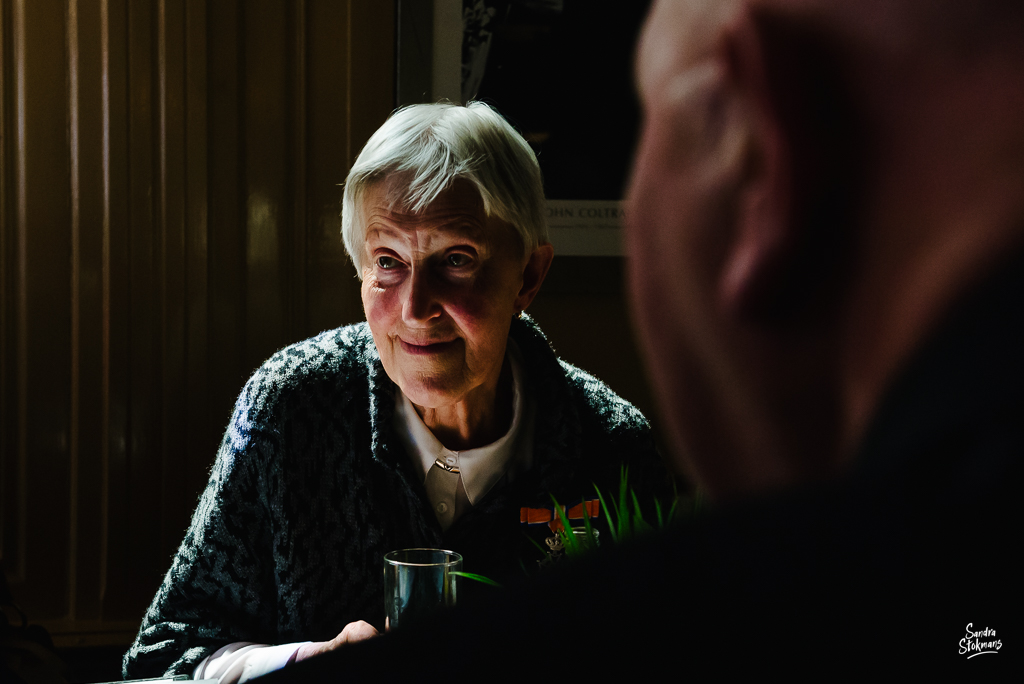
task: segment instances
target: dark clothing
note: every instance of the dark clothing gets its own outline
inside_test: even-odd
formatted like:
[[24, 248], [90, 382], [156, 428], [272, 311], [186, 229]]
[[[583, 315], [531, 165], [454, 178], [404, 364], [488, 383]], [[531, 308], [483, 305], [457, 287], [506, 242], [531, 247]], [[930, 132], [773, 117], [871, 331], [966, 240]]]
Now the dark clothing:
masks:
[[[935, 667], [980, 670], [1008, 665], [1024, 647], [1024, 626], [1019, 587], [1024, 571], [1020, 555], [1024, 441], [1024, 270], [1020, 259], [959, 305], [891, 386], [864, 439], [854, 469], [833, 483], [718, 509], [674, 531], [631, 548], [615, 549], [587, 564], [563, 568], [541, 581], [495, 597], [489, 605], [459, 609], [439, 618], [433, 634], [460, 634], [458, 649], [440, 654], [426, 631], [401, 631], [274, 674], [275, 680], [324, 681], [342, 675], [353, 681], [464, 680], [500, 661], [502, 679], [525, 682], [540, 676], [581, 679], [627, 670], [630, 680], [689, 674], [699, 662], [723, 671], [770, 665], [776, 673], [825, 665], [830, 675], [872, 665], [911, 665], [919, 674]], [[964, 644], [969, 623], [973, 631], [996, 630], [985, 639], [1001, 644], [1001, 650], [968, 660]]]
[[570, 504], [592, 496], [595, 481], [606, 491], [618, 484], [621, 464], [630, 463], [631, 480], [644, 489], [667, 490], [667, 473], [656, 452], [645, 417], [597, 379], [557, 359], [543, 335], [528, 317], [514, 321], [510, 333], [522, 354], [526, 391], [536, 402], [532, 468], [509, 483], [505, 478], [443, 534], [423, 489], [423, 476], [403, 449], [392, 427], [396, 388], [383, 369], [366, 323], [336, 329], [279, 351], [258, 370], [243, 389], [190, 528], [145, 618], [136, 641], [125, 657], [126, 677], [192, 672], [198, 662], [225, 644], [242, 641], [273, 644], [334, 638], [348, 622], [364, 619], [383, 630], [383, 555], [391, 549], [438, 546], [464, 554], [464, 569], [502, 580], [531, 565], [542, 555], [531, 545], [520, 522], [520, 507], [550, 504], [549, 493]]

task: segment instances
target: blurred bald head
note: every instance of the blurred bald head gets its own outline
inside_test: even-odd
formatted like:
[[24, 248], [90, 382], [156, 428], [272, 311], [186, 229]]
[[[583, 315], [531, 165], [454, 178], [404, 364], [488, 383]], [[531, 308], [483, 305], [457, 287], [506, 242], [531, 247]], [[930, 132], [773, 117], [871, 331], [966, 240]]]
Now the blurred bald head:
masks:
[[636, 319], [664, 414], [681, 460], [713, 494], [725, 497], [830, 477], [846, 468], [885, 387], [959, 296], [1023, 242], [1024, 215], [1024, 4], [1017, 2], [784, 0], [662, 0], [653, 6], [637, 52], [637, 82], [646, 117], [631, 184], [627, 247], [632, 257], [630, 279]]

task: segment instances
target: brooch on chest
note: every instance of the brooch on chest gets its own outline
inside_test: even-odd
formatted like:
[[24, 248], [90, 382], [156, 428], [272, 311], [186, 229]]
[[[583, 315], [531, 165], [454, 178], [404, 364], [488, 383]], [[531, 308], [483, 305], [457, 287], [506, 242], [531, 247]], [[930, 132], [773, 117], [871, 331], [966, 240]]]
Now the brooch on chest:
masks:
[[[562, 557], [565, 551], [565, 534], [563, 522], [554, 504], [547, 506], [521, 508], [520, 524], [529, 529], [546, 526], [553, 535], [544, 538], [545, 548], [540, 548], [545, 554], [545, 558], [537, 562], [543, 567]], [[586, 518], [596, 519], [600, 512], [600, 499], [593, 498], [571, 507], [560, 506], [571, 526], [569, 533], [574, 534], [579, 542], [585, 544], [591, 543], [584, 527], [574, 525], [574, 521], [582, 521]], [[595, 543], [599, 534], [597, 530], [592, 530]]]

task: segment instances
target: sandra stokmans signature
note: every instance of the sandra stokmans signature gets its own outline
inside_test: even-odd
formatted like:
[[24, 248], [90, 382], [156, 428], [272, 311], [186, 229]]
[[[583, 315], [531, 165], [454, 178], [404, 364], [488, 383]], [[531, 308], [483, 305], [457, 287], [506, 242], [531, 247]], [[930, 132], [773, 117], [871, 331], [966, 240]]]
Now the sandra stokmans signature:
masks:
[[959, 654], [966, 655], [968, 659], [972, 658], [978, 655], [989, 653], [996, 653], [1002, 646], [1001, 640], [995, 639], [997, 631], [986, 626], [986, 628], [976, 631], [973, 630], [973, 623], [968, 623], [966, 627], [966, 636], [959, 641]]

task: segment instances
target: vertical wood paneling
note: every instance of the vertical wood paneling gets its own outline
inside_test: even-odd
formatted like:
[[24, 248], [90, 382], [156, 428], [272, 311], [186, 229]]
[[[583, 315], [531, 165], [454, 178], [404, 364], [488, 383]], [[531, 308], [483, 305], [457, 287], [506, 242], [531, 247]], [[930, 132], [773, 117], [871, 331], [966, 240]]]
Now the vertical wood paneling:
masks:
[[8, 258], [8, 227], [10, 223], [7, 216], [8, 194], [6, 185], [8, 180], [7, 163], [7, 83], [6, 67], [11, 62], [7, 54], [9, 21], [6, 5], [0, 4], [0, 563], [4, 557], [4, 548], [7, 541], [7, 524], [11, 519], [8, 509], [10, 498], [8, 467], [10, 450], [7, 435], [13, 431], [7, 415], [11, 402], [8, 395], [8, 340], [10, 333], [9, 324], [8, 288], [7, 281], [10, 268]]
[[[162, 312], [160, 228], [157, 222], [160, 203], [159, 167], [160, 151], [159, 73], [156, 59], [159, 9], [156, 2], [129, 2], [127, 27], [128, 81], [128, 161], [129, 321], [129, 440], [126, 468], [129, 515], [126, 522], [129, 545], [119, 551], [123, 562], [130, 565], [133, 578], [150, 583], [161, 575], [160, 540], [162, 509], [161, 407]], [[134, 601], [142, 598], [136, 583], [127, 583], [124, 591], [139, 592]]]
[[[67, 101], [65, 13], [50, 4], [26, 2], [18, 9], [25, 28], [17, 56], [22, 77], [19, 128], [23, 133], [18, 142], [23, 159], [24, 172], [20, 179], [23, 202], [19, 218], [24, 263], [21, 284], [25, 308], [24, 349], [18, 360], [24, 369], [26, 487], [29, 493], [26, 509], [26, 524], [32, 524], [26, 535], [25, 556], [26, 598], [50, 615], [68, 610], [68, 582], [67, 565], [70, 476], [69, 470], [71, 357], [70, 350], [70, 273], [71, 251]], [[45, 310], [51, 315], [34, 315]]]
[[78, 245], [76, 249], [75, 270], [71, 285], [78, 318], [73, 324], [78, 341], [72, 343], [76, 364], [77, 391], [72, 391], [71, 399], [76, 425], [72, 446], [77, 448], [78, 470], [72, 477], [71, 487], [77, 503], [71, 509], [71, 527], [75, 540], [71, 553], [74, 569], [71, 573], [74, 590], [70, 607], [71, 617], [98, 615], [101, 559], [100, 539], [102, 535], [103, 445], [104, 414], [102, 393], [104, 381], [103, 249], [104, 212], [103, 165], [103, 116], [97, 98], [102, 89], [101, 54], [102, 48], [100, 3], [76, 1], [76, 22], [69, 22], [69, 36], [74, 36], [76, 58], [69, 61], [70, 83], [77, 83], [77, 108], [73, 97], [70, 106], [75, 120], [77, 160], [72, 166], [78, 191], [72, 207], [73, 219], [78, 224]]
[[23, 363], [27, 347], [27, 290], [24, 286], [27, 268], [25, 230], [26, 203], [25, 182], [26, 151], [24, 142], [25, 114], [24, 100], [25, 82], [24, 48], [25, 38], [24, 2], [15, 1], [11, 10], [11, 54], [13, 96], [11, 104], [13, 137], [12, 164], [14, 171], [11, 183], [13, 201], [11, 227], [11, 244], [12, 260], [15, 264], [13, 271], [13, 351], [10, 368], [15, 370], [10, 374], [14, 401], [11, 412], [14, 431], [11, 456], [15, 504], [12, 508], [11, 543], [5, 546], [5, 565], [11, 568], [13, 582], [24, 581], [25, 571], [27, 488], [27, 430], [27, 369]]
[[8, 173], [11, 132], [10, 128], [9, 69], [11, 64], [10, 13], [6, 4], [0, 4], [0, 557], [12, 573], [15, 569], [15, 547], [17, 512], [16, 503], [19, 493], [17, 486], [17, 404], [14, 393], [15, 387], [12, 377], [15, 330], [12, 313], [14, 308], [11, 295], [16, 292], [11, 276], [16, 270], [11, 247], [13, 240], [12, 230], [16, 222], [9, 213], [12, 207], [9, 185], [13, 174]]
[[[308, 0], [306, 4], [307, 16], [306, 52], [307, 58], [307, 154], [306, 230], [308, 251], [307, 280], [309, 284], [308, 314], [310, 329], [319, 331], [363, 319], [362, 308], [354, 271], [344, 251], [340, 237], [340, 187], [358, 149], [353, 152], [352, 119], [354, 112], [384, 110], [379, 120], [383, 122], [391, 108], [392, 81], [386, 81], [389, 92], [383, 104], [372, 99], [355, 100], [357, 91], [350, 88], [352, 72], [358, 72], [363, 65], [374, 64], [384, 67], [390, 63], [387, 57], [381, 62], [373, 61], [380, 56], [377, 50], [360, 57], [358, 68], [352, 61], [352, 38], [362, 32], [350, 26], [350, 14], [357, 5], [364, 8], [370, 16], [387, 15], [393, 12], [391, 3], [332, 2], [328, 0]], [[368, 40], [388, 44], [379, 33]]]
[[[210, 405], [212, 414], [222, 430], [239, 389], [252, 369], [245, 361], [245, 205], [243, 165], [244, 117], [242, 91], [245, 82], [242, 43], [245, 3], [238, 0], [219, 0], [208, 4], [208, 32], [212, 37], [207, 43], [208, 130], [209, 178], [208, 190], [209, 214], [208, 248]], [[216, 25], [216, 39], [212, 34]]]
[[348, 97], [347, 103], [350, 113], [348, 136], [346, 140], [347, 153], [339, 166], [345, 174], [369, 137], [377, 130], [394, 108], [393, 94], [394, 90], [393, 78], [381, 78], [381, 73], [393, 75], [395, 71], [395, 50], [393, 37], [395, 29], [394, 2], [352, 1], [349, 23], [351, 37], [346, 62], [347, 71]]
[[189, 508], [194, 502], [194, 496], [188, 495], [202, 490], [211, 460], [210, 451], [217, 443], [222, 415], [210, 416], [207, 380], [208, 370], [208, 242], [207, 204], [208, 200], [207, 151], [207, 72], [206, 25], [207, 9], [205, 0], [189, 0], [185, 6], [185, 142], [185, 241], [186, 335], [186, 425], [182, 431], [188, 435], [184, 450], [178, 455], [187, 478], [183, 484], [183, 498]]
[[67, 9], [68, 128], [68, 143], [70, 163], [70, 212], [71, 258], [70, 268], [71, 326], [70, 347], [71, 357], [69, 429], [69, 481], [68, 600], [70, 616], [74, 616], [77, 599], [78, 525], [77, 515], [79, 504], [79, 418], [81, 319], [80, 303], [81, 227], [80, 207], [81, 203], [79, 170], [80, 164], [79, 84], [78, 7], [77, 0], [68, 0]]
[[185, 152], [186, 102], [185, 79], [185, 7], [182, 3], [159, 0], [158, 41], [160, 136], [160, 205], [162, 330], [161, 386], [163, 391], [160, 428], [162, 467], [161, 478], [163, 507], [160, 534], [160, 553], [165, 559], [174, 552], [182, 538], [183, 524], [188, 518], [193, 502], [182, 496], [186, 478], [181, 465], [181, 455], [187, 447], [186, 416], [186, 290], [185, 223], [186, 213]]
[[292, 256], [292, 245], [287, 236], [291, 228], [288, 196], [290, 171], [289, 146], [289, 83], [291, 56], [288, 52], [290, 13], [286, 4], [272, 0], [251, 0], [246, 3], [244, 31], [245, 88], [243, 105], [245, 118], [246, 286], [246, 362], [250, 369], [257, 367], [266, 357], [266, 350], [282, 347], [288, 340], [288, 309], [291, 301], [289, 264]]
[[307, 25], [306, 0], [293, 0], [290, 25], [291, 41], [289, 52], [291, 59], [291, 80], [290, 89], [286, 96], [291, 103], [290, 131], [291, 179], [289, 194], [292, 203], [291, 221], [292, 273], [293, 303], [289, 328], [291, 339], [301, 339], [309, 335], [307, 304], [309, 291], [307, 283], [307, 172], [306, 168], [308, 139], [306, 133], [307, 111], [307, 84], [306, 80], [307, 44]]
[[370, 0], [46, 0], [0, 0], [0, 497], [0, 560], [22, 607], [59, 636], [85, 630], [122, 629], [126, 639], [151, 598], [188, 523], [236, 395], [255, 366], [284, 344], [362, 317], [357, 282], [339, 236], [340, 185], [359, 146], [392, 110], [393, 3]]
[[133, 545], [127, 522], [134, 514], [130, 499], [129, 462], [131, 431], [131, 358], [132, 342], [130, 280], [131, 228], [129, 221], [129, 107], [130, 97], [128, 44], [129, 9], [127, 0], [108, 0], [104, 60], [105, 86], [101, 105], [105, 121], [104, 152], [104, 273], [105, 341], [107, 414], [105, 449], [105, 506], [103, 552], [101, 572], [101, 616], [107, 618], [135, 619], [138, 611], [136, 598], [122, 589], [135, 585]]
[[100, 59], [99, 64], [100, 77], [101, 147], [101, 236], [100, 240], [101, 262], [101, 349], [100, 412], [101, 416], [100, 441], [97, 456], [99, 464], [100, 519], [97, 538], [98, 573], [95, 597], [98, 610], [90, 613], [90, 617], [102, 615], [106, 592], [110, 534], [110, 464], [112, 452], [113, 418], [111, 402], [113, 367], [111, 363], [111, 333], [112, 327], [111, 304], [111, 155], [112, 150], [111, 121], [111, 73], [110, 40], [111, 17], [109, 0], [99, 0]]

